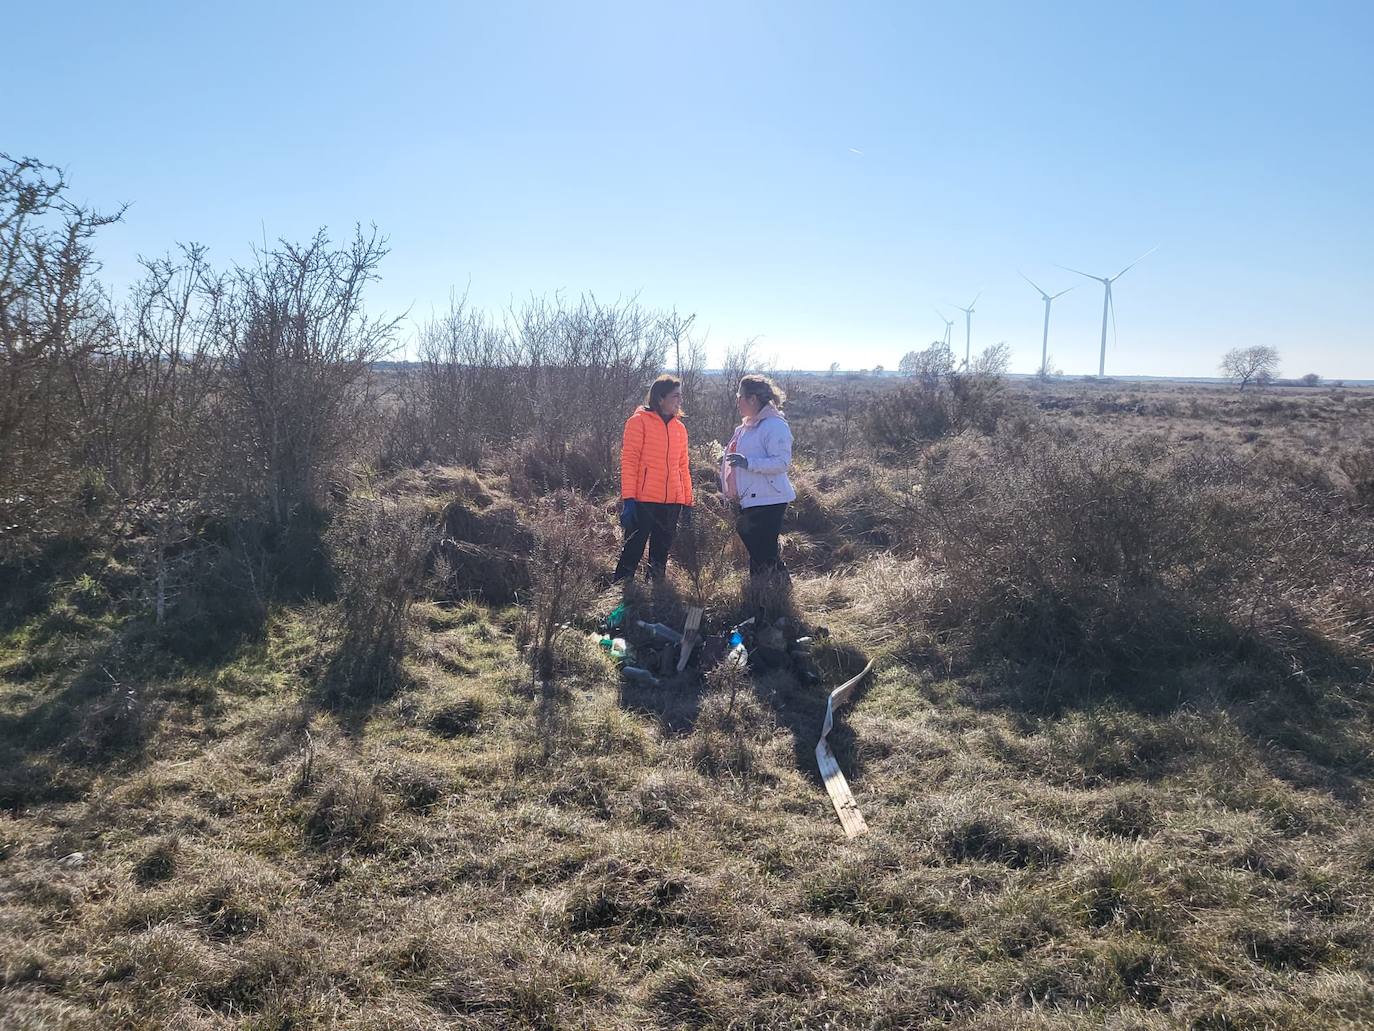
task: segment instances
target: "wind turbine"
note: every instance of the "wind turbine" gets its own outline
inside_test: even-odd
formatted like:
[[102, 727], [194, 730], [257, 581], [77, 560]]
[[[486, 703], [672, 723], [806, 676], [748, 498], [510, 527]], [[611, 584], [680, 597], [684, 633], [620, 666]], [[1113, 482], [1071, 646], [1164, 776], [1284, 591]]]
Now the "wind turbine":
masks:
[[945, 330], [942, 342], [947, 350], [949, 347], [952, 328], [955, 320], [951, 320], [946, 318], [938, 308], [936, 310], [937, 314], [945, 325]]
[[1133, 261], [1114, 276], [1106, 277], [1100, 277], [1061, 265], [1060, 268], [1100, 282], [1104, 285], [1104, 301], [1099, 369], [1099, 377], [1105, 376], [1105, 357], [1108, 314], [1110, 313], [1115, 327], [1114, 308], [1112, 300], [1112, 284], [1138, 263], [1158, 248], [1154, 247]]
[[976, 303], [981, 294], [981, 290], [975, 297], [968, 307], [962, 307], [955, 305], [956, 309], [964, 312], [966, 316], [966, 355], [964, 367], [969, 369], [971, 354], [971, 316], [974, 312]]
[[1043, 377], [1047, 376], [1047, 353], [1048, 330], [1051, 304], [1053, 300], [1072, 289], [1072, 287], [1053, 295], [1047, 293], [1022, 273], [1022, 278], [1026, 280], [1036, 291], [1040, 293], [1045, 305], [1044, 322], [1042, 340], [1042, 363], [1039, 374]]

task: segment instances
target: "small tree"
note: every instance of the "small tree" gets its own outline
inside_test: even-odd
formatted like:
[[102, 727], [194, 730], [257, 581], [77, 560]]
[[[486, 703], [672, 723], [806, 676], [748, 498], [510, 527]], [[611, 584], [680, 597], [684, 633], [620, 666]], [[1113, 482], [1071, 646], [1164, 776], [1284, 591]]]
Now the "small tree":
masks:
[[1258, 345], [1245, 348], [1234, 348], [1225, 354], [1220, 365], [1223, 375], [1237, 384], [1241, 392], [1250, 384], [1263, 384], [1272, 380], [1279, 366], [1280, 355], [1277, 349], [1266, 345]]
[[1301, 378], [1301, 382], [1304, 386], [1311, 387], [1315, 387], [1321, 384], [1321, 378], [1318, 374], [1312, 373], [1308, 373]]
[[1005, 375], [1010, 365], [1011, 350], [1008, 344], [1004, 341], [987, 348], [973, 361], [971, 371], [973, 375], [989, 378], [996, 378]]
[[933, 389], [954, 370], [955, 360], [950, 348], [942, 342], [936, 340], [926, 350], [908, 352], [899, 362], [898, 370], [901, 375], [918, 380], [923, 386]]

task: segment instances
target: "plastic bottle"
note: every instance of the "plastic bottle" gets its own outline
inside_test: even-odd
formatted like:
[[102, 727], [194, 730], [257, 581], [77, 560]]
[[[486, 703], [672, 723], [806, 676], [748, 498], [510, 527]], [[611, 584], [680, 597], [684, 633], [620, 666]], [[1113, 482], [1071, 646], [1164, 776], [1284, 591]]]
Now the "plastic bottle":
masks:
[[641, 620], [637, 620], [637, 625], [648, 631], [655, 636], [675, 644], [680, 644], [682, 640], [682, 635], [672, 628], [662, 623], [647, 623]]
[[726, 656], [724, 662], [728, 665], [735, 665], [742, 668], [747, 667], [748, 657], [748, 652], [742, 642], [739, 642], [734, 645]]
[[621, 660], [625, 659], [627, 655], [627, 646], [626, 641], [622, 638], [615, 638], [609, 646], [612, 657]]

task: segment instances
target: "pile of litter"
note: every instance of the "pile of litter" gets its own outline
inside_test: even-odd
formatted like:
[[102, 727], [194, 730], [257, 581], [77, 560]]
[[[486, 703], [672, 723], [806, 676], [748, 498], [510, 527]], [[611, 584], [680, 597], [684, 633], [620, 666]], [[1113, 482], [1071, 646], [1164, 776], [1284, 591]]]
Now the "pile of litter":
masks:
[[[620, 664], [623, 678], [644, 686], [657, 686], [694, 665], [704, 674], [726, 662], [755, 670], [790, 669], [803, 684], [815, 684], [821, 679], [811, 654], [813, 634], [795, 634], [799, 628], [784, 616], [769, 624], [757, 615], [714, 633], [705, 633], [702, 628], [704, 610], [694, 607], [689, 609], [681, 632], [661, 622], [648, 622], [631, 618], [624, 603], [607, 615], [592, 638]], [[829, 632], [820, 627], [815, 635], [825, 637]]]
[[[607, 615], [592, 638], [619, 663], [622, 678], [641, 687], [659, 687], [685, 671], [693, 663], [705, 674], [726, 663], [753, 670], [790, 669], [803, 684], [816, 684], [821, 679], [810, 649], [816, 636], [829, 636], [825, 627], [817, 628], [814, 634], [795, 635], [798, 628], [786, 616], [769, 623], [757, 615], [713, 634], [702, 634], [704, 610], [695, 606], [689, 609], [681, 632], [663, 623], [632, 619], [623, 603]], [[827, 738], [835, 722], [835, 711], [845, 704], [873, 667], [871, 660], [861, 673], [831, 692], [816, 749], [818, 768], [846, 835], [851, 838], [865, 833], [868, 829]], [[627, 640], [628, 633], [637, 643]]]

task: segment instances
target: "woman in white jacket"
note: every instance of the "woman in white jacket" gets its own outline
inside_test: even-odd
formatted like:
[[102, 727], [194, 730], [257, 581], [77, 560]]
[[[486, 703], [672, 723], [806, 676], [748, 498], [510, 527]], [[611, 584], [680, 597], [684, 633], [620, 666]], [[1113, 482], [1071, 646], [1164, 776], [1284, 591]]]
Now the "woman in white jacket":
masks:
[[722, 489], [726, 497], [738, 504], [737, 530], [749, 554], [751, 575], [785, 573], [786, 569], [779, 555], [778, 540], [787, 506], [796, 496], [787, 474], [791, 462], [793, 438], [790, 428], [780, 409], [786, 396], [767, 376], [747, 375], [740, 380], [736, 403], [742, 419], [732, 437], [721, 464]]

